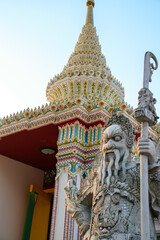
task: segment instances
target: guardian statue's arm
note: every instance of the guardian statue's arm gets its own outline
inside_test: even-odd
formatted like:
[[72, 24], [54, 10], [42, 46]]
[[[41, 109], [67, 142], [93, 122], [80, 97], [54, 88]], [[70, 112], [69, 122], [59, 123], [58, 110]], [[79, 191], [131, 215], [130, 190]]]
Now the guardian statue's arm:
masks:
[[71, 179], [69, 180], [66, 188], [64, 189], [65, 193], [65, 199], [67, 207], [67, 211], [71, 214], [74, 220], [76, 220], [76, 221], [79, 226], [80, 232], [81, 232], [81, 236], [85, 236], [88, 231], [90, 227], [91, 215], [92, 202], [93, 188], [94, 181], [95, 175], [93, 172], [87, 179], [79, 190], [77, 188], [75, 183], [73, 179]]
[[158, 142], [157, 147], [154, 142], [149, 139], [147, 139], [139, 138], [138, 146], [138, 150], [139, 154], [143, 154], [148, 156], [149, 172], [149, 191], [151, 198], [151, 203], [154, 214], [154, 217], [157, 217], [160, 223], [160, 160], [159, 153], [160, 149], [160, 145]]

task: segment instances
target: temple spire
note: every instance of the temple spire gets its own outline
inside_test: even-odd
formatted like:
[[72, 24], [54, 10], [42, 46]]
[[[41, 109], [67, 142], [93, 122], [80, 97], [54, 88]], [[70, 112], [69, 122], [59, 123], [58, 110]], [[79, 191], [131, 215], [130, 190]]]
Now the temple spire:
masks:
[[87, 5], [87, 13], [86, 24], [90, 24], [94, 25], [93, 20], [93, 14], [94, 0], [87, 0], [86, 7]]

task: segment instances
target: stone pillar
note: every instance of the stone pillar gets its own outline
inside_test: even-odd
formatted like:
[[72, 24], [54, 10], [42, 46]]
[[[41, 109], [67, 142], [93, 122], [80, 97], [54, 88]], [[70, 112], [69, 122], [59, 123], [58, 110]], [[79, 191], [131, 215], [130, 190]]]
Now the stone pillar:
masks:
[[63, 232], [64, 226], [65, 210], [66, 212], [65, 205], [65, 201], [64, 190], [63, 190], [66, 185], [68, 180], [68, 176], [67, 172], [64, 171], [64, 169], [61, 169], [61, 172], [59, 176], [56, 180], [54, 197], [53, 204], [52, 214], [51, 229], [50, 236], [50, 240], [63, 240]]
[[[67, 211], [65, 204], [65, 200], [64, 187], [66, 187], [68, 179], [72, 177], [68, 174], [68, 169], [64, 167], [62, 167], [60, 171], [60, 173], [57, 179], [56, 178], [55, 192], [52, 213], [52, 219], [50, 236], [50, 240], [78, 240], [80, 239], [80, 235], [77, 223], [73, 220], [71, 216]], [[77, 184], [77, 187], [79, 190], [81, 182], [81, 178], [80, 174], [77, 174], [74, 178]]]

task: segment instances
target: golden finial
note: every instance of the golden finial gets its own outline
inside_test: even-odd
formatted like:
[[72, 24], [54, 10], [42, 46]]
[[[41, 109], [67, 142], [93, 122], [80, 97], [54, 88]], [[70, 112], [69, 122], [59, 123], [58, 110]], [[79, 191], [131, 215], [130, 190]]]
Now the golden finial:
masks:
[[86, 5], [88, 9], [87, 12], [86, 24], [92, 24], [93, 26], [93, 14], [94, 0], [87, 0], [87, 1]]
[[86, 6], [88, 6], [86, 7], [90, 6], [94, 7], [95, 3], [94, 5], [94, 0], [87, 0]]

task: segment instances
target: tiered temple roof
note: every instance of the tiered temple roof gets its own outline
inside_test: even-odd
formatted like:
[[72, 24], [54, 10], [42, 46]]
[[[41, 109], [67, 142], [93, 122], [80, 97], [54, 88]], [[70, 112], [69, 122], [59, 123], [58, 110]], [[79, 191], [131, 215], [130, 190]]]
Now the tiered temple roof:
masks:
[[106, 66], [106, 60], [104, 55], [102, 54], [101, 49], [96, 31], [96, 29], [93, 24], [93, 13], [94, 1], [87, 1], [87, 7], [88, 9], [87, 14], [86, 23], [83, 28], [76, 45], [74, 51], [71, 55], [66, 66], [64, 68], [62, 72], [54, 77], [48, 84], [47, 89], [47, 100], [51, 102], [55, 101], [59, 101], [64, 102], [76, 100], [79, 98], [84, 102], [87, 102], [93, 99], [95, 105], [101, 101], [104, 101], [108, 106], [115, 105], [119, 105], [124, 102], [124, 90], [122, 86], [118, 80], [114, 78], [108, 66]]

